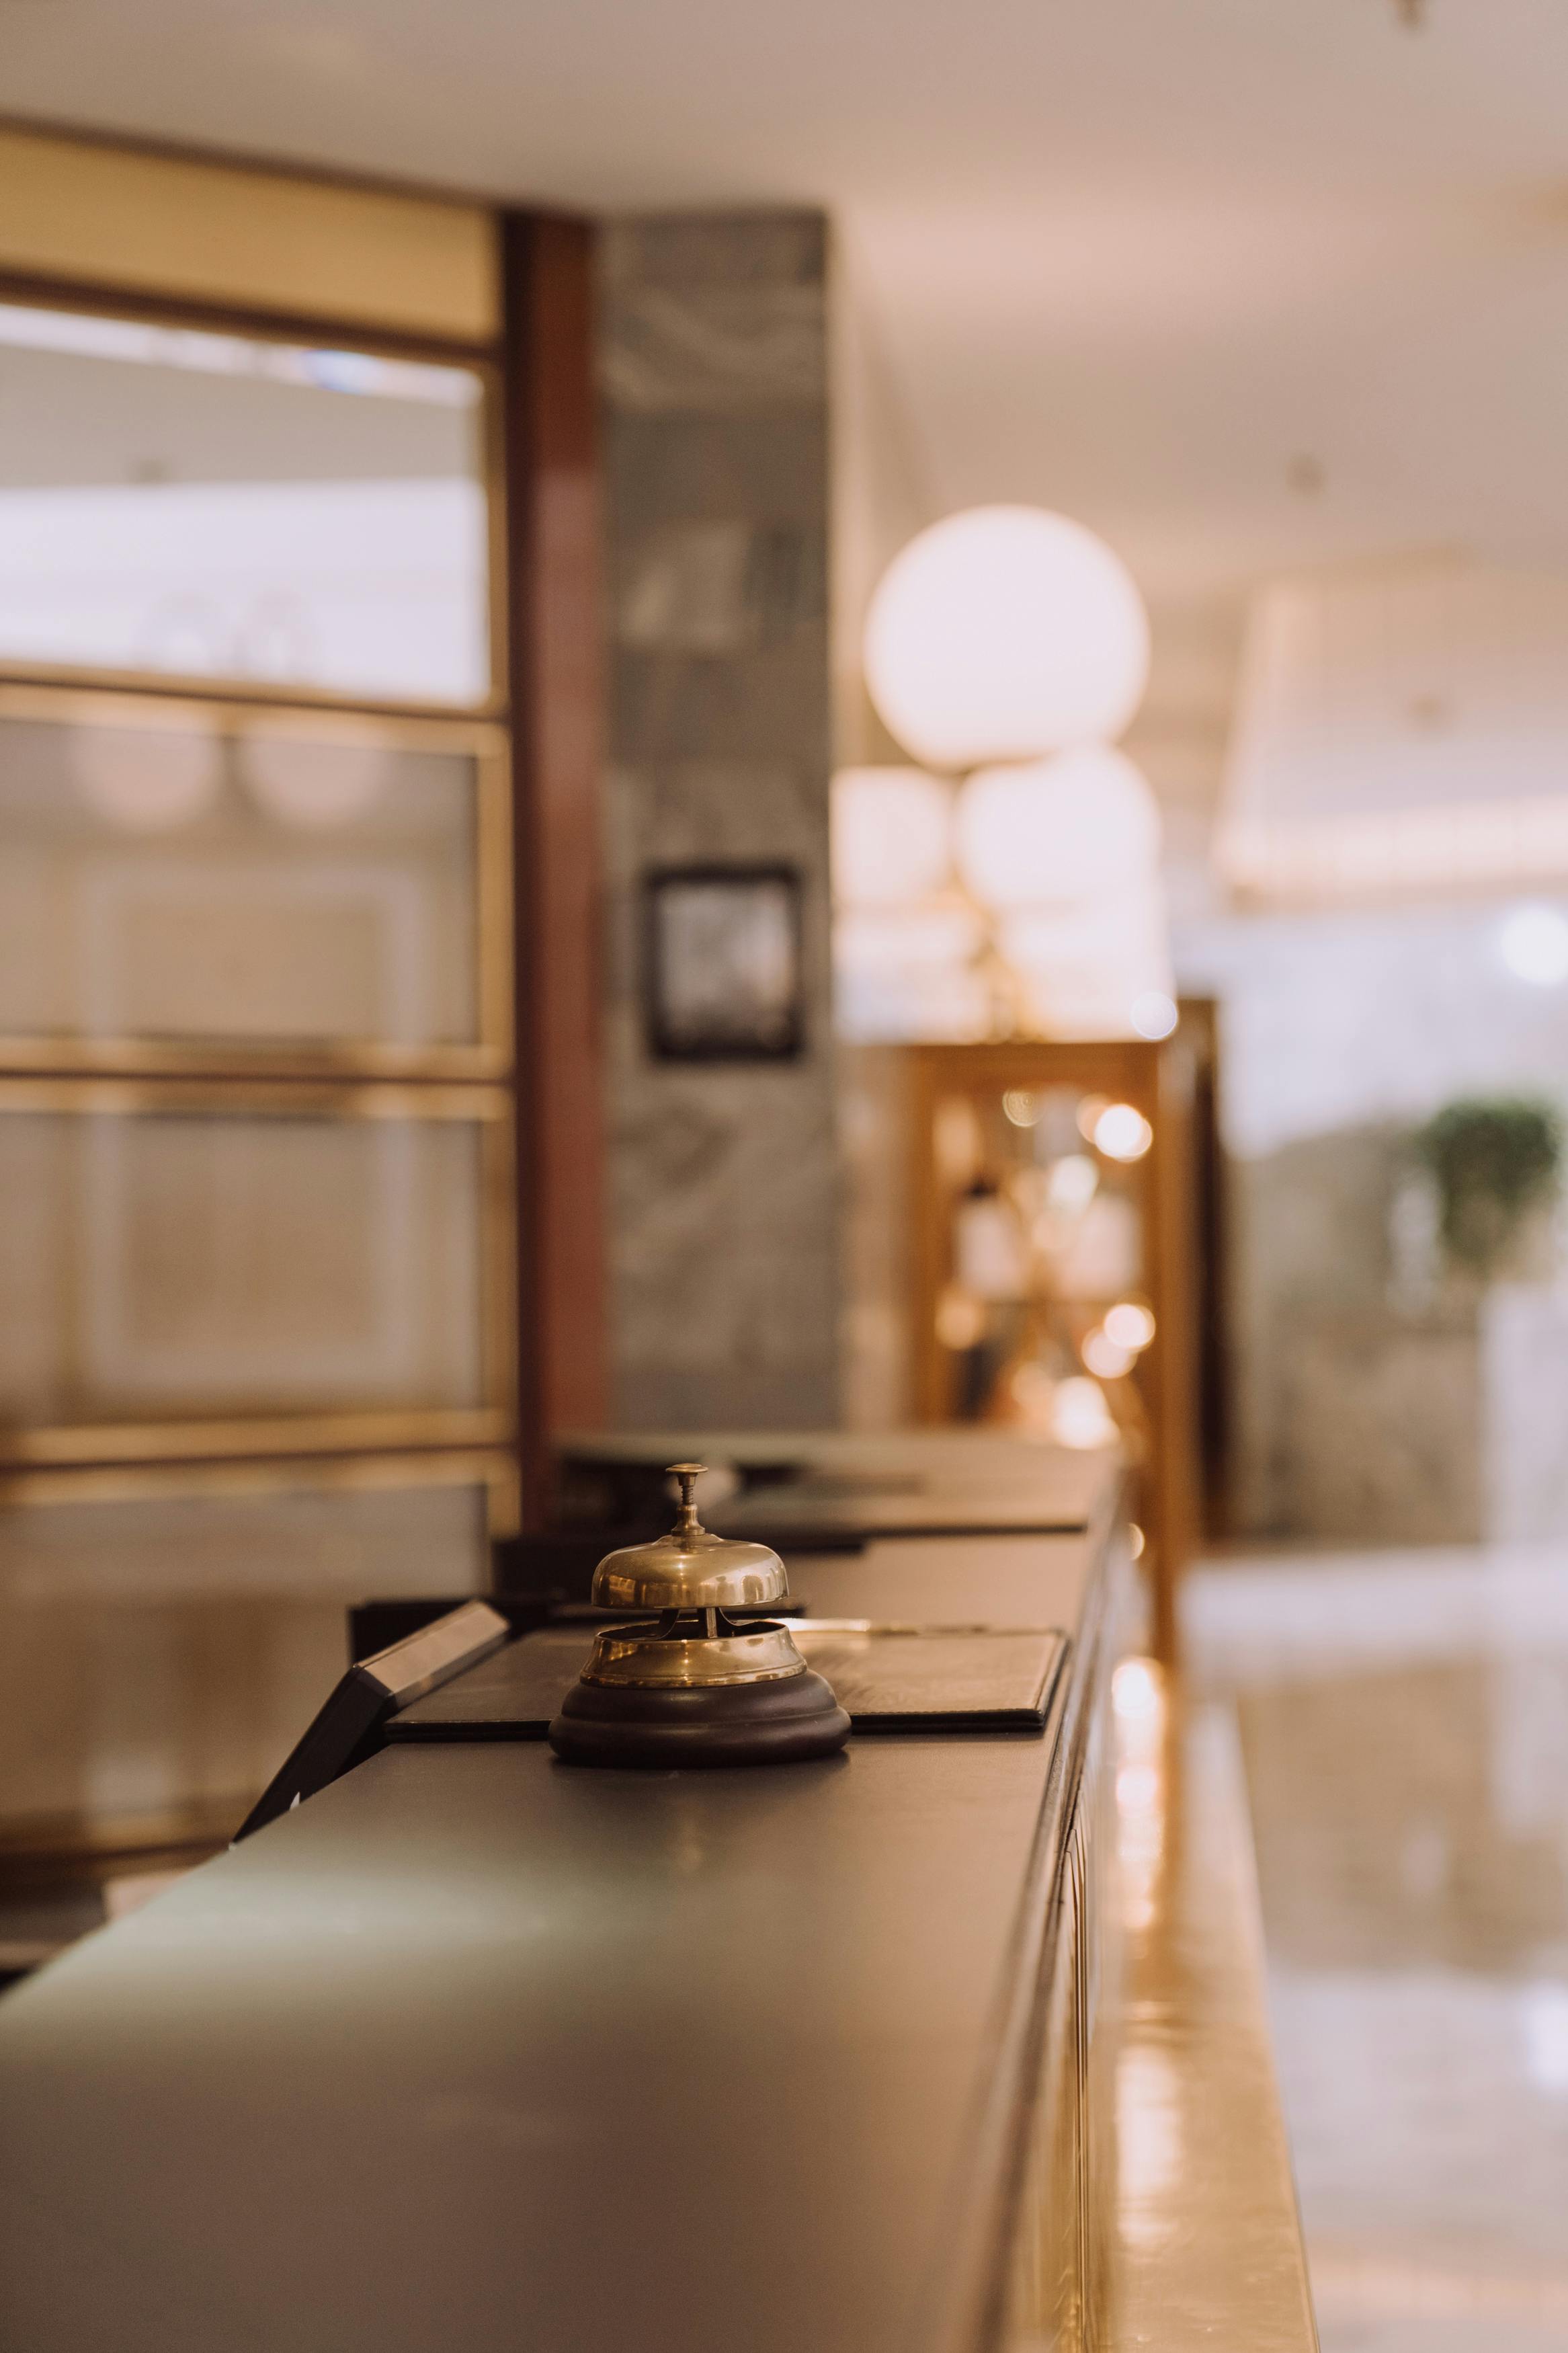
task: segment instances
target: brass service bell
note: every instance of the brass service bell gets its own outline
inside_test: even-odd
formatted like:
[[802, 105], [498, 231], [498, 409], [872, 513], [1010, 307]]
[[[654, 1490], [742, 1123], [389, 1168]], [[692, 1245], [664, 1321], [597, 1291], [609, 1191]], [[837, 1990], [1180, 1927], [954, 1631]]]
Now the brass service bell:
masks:
[[731, 1616], [735, 1609], [777, 1601], [788, 1593], [783, 1560], [764, 1544], [725, 1540], [700, 1526], [691, 1495], [703, 1464], [669, 1465], [682, 1493], [674, 1529], [651, 1542], [614, 1551], [598, 1564], [591, 1598], [601, 1608], [655, 1610], [658, 1616], [601, 1630], [578, 1683], [568, 1692], [547, 1736], [557, 1755], [570, 1762], [615, 1766], [731, 1765], [824, 1757], [842, 1747], [851, 1725], [827, 1683], [807, 1666], [783, 1620]]

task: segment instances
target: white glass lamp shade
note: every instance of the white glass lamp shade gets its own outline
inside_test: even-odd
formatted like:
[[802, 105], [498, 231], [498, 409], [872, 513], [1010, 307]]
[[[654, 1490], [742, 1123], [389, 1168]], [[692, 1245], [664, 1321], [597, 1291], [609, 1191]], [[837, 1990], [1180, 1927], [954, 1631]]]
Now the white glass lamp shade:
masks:
[[959, 872], [974, 897], [997, 913], [1105, 897], [1121, 888], [1142, 887], [1158, 861], [1162, 831], [1157, 802], [1141, 772], [1125, 754], [1109, 745], [1089, 745], [1029, 765], [980, 769], [963, 784], [957, 803], [955, 839]]
[[989, 1014], [985, 986], [975, 964], [984, 936], [981, 917], [960, 900], [893, 906], [840, 908], [834, 923], [836, 1021], [840, 1035], [852, 1041], [974, 1040], [985, 1036]]
[[1026, 910], [1007, 914], [998, 925], [998, 944], [1021, 984], [1031, 1024], [1041, 1035], [1060, 1039], [1113, 1039], [1149, 1034], [1142, 1018], [1153, 997], [1169, 1006], [1174, 996], [1163, 901], [1157, 876], [1149, 876], [1118, 892], [1061, 909]]
[[1141, 596], [1124, 564], [1097, 535], [1066, 517], [1030, 507], [995, 506], [970, 510], [933, 525], [908, 544], [885, 573], [871, 600], [863, 650], [868, 691], [886, 726], [914, 757], [940, 769], [965, 769], [988, 762], [1030, 758], [1067, 746], [1120, 736], [1138, 707], [1147, 681], [1150, 632]]
[[905, 905], [936, 892], [948, 879], [952, 855], [952, 794], [951, 786], [916, 768], [859, 768], [843, 770], [833, 780], [831, 806], [831, 851], [834, 896], [841, 905], [864, 908]]

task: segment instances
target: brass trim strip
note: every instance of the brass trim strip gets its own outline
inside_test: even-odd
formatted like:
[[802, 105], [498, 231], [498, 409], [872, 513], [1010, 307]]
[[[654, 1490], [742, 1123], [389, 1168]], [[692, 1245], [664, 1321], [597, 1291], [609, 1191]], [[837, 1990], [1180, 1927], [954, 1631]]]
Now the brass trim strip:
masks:
[[511, 1412], [504, 1403], [479, 1407], [334, 1411], [308, 1415], [279, 1414], [140, 1423], [89, 1423], [0, 1430], [0, 1465], [52, 1467], [339, 1455], [363, 1451], [395, 1451], [507, 1446], [515, 1436]]
[[487, 1082], [505, 1081], [511, 1065], [504, 1042], [407, 1047], [373, 1041], [364, 1043], [237, 1044], [226, 1040], [221, 1054], [202, 1039], [186, 1044], [126, 1037], [63, 1039], [0, 1034], [0, 1072], [65, 1078], [133, 1077], [227, 1082], [293, 1081]]
[[403, 748], [468, 753], [476, 757], [505, 750], [508, 733], [502, 723], [471, 707], [405, 705], [249, 683], [135, 672], [117, 682], [113, 673], [66, 671], [0, 662], [0, 714], [82, 724], [160, 726], [167, 719], [240, 728], [263, 719], [268, 733], [295, 734], [311, 741], [338, 737], [356, 742], [390, 740]]
[[471, 1485], [487, 1489], [491, 1534], [504, 1534], [517, 1491], [517, 1463], [511, 1455], [488, 1451], [369, 1453], [324, 1459], [213, 1463], [142, 1463], [0, 1472], [0, 1510], [218, 1494], [263, 1494], [293, 1492], [375, 1491], [399, 1487]]
[[0, 682], [41, 690], [72, 691], [82, 696], [100, 692], [127, 697], [172, 697], [197, 706], [221, 702], [248, 709], [335, 713], [438, 724], [503, 723], [507, 714], [504, 694], [498, 691], [471, 703], [377, 697], [315, 687], [195, 674], [143, 671], [0, 659]]
[[283, 1078], [264, 1082], [247, 1076], [194, 1079], [0, 1076], [0, 1114], [220, 1117], [247, 1115], [348, 1120], [465, 1121], [480, 1124], [510, 1122], [512, 1110], [510, 1091], [500, 1085], [359, 1083]]

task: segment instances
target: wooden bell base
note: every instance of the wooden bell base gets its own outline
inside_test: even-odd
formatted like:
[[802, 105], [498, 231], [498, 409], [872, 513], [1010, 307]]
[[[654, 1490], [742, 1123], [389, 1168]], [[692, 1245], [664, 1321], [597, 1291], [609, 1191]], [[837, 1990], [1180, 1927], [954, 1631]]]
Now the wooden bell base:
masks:
[[629, 1686], [578, 1683], [568, 1692], [547, 1736], [557, 1756], [569, 1763], [629, 1767], [716, 1767], [779, 1763], [824, 1757], [838, 1752], [849, 1735], [851, 1722], [823, 1677], [805, 1668], [796, 1674], [755, 1683], [701, 1686]]

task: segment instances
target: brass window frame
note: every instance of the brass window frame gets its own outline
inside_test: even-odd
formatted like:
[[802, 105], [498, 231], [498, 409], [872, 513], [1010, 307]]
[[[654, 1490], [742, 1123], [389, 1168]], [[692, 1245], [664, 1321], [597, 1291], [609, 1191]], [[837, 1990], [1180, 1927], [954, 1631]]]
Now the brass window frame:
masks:
[[163, 1075], [484, 1081], [506, 1078], [513, 1060], [510, 746], [507, 729], [494, 721], [374, 712], [368, 705], [301, 707], [294, 700], [216, 690], [202, 693], [123, 687], [16, 683], [0, 672], [0, 718], [33, 719], [58, 724], [111, 724], [113, 712], [133, 703], [138, 712], [157, 712], [175, 726], [199, 714], [226, 732], [263, 714], [270, 731], [314, 740], [374, 741], [472, 757], [475, 775], [473, 868], [476, 1036], [471, 1042], [411, 1046], [372, 1040], [152, 1039], [132, 1035], [98, 1039], [0, 1032], [0, 1071]]
[[185, 328], [292, 348], [323, 343], [367, 354], [422, 362], [473, 375], [479, 384], [479, 480], [486, 503], [488, 689], [477, 699], [449, 701], [370, 695], [300, 681], [256, 681], [193, 673], [0, 658], [0, 681], [123, 692], [142, 691], [390, 716], [505, 719], [507, 712], [508, 614], [502, 369], [500, 358], [487, 350], [458, 349], [437, 337], [399, 335], [327, 318], [313, 322], [236, 315], [214, 304], [132, 295], [127, 290], [93, 283], [37, 285], [0, 269], [0, 304], [142, 324]]
[[402, 1487], [470, 1485], [485, 1491], [488, 1533], [492, 1540], [516, 1533], [520, 1509], [519, 1472], [515, 1455], [492, 1448], [473, 1447], [431, 1451], [405, 1449], [338, 1458], [211, 1463], [133, 1463], [53, 1469], [0, 1468], [0, 1510], [187, 1498], [208, 1495], [246, 1495], [384, 1491]]
[[43, 1423], [0, 1428], [0, 1506], [8, 1499], [4, 1466], [171, 1465], [291, 1456], [316, 1461], [374, 1451], [378, 1460], [415, 1460], [415, 1450], [515, 1446], [517, 1423], [514, 1248], [510, 1211], [515, 1194], [516, 1148], [513, 1101], [504, 1086], [189, 1080], [0, 1076], [0, 1116], [262, 1117], [443, 1122], [474, 1125], [479, 1134], [479, 1347], [484, 1401], [476, 1407], [407, 1407], [68, 1424]]
[[[481, 1092], [480, 1346], [487, 1402], [478, 1409], [241, 1417], [0, 1432], [0, 1507], [78, 1494], [184, 1493], [258, 1478], [275, 1487], [368, 1483], [479, 1471], [489, 1482], [493, 1535], [520, 1525], [518, 1173], [511, 673], [507, 403], [510, 367], [500, 216], [494, 206], [352, 179], [316, 185], [310, 175], [205, 156], [142, 153], [132, 145], [3, 125], [0, 144], [45, 138], [53, 162], [75, 175], [85, 159], [95, 195], [80, 216], [47, 210], [48, 248], [0, 233], [0, 301], [67, 312], [245, 336], [266, 343], [338, 347], [468, 371], [479, 382], [477, 467], [486, 502], [489, 681], [483, 697], [447, 703], [272, 681], [0, 659], [0, 699], [77, 709], [113, 697], [331, 723], [376, 723], [380, 733], [475, 751], [475, 1039], [413, 1050], [365, 1041], [251, 1045], [231, 1041], [0, 1038], [0, 1109], [328, 1110], [343, 1116], [463, 1117]], [[412, 299], [402, 248], [390, 275], [350, 262], [344, 301], [344, 253], [391, 218], [420, 229], [425, 269]], [[146, 208], [153, 180], [206, 222], [194, 265], [178, 206]], [[431, 275], [429, 252], [452, 232], [468, 240], [468, 277], [457, 294], [449, 256]], [[137, 222], [134, 267], [125, 267], [118, 225], [129, 212]], [[213, 241], [210, 219], [233, 198], [236, 233]], [[313, 220], [302, 277], [299, 223]], [[321, 247], [336, 256], [323, 276]]]

